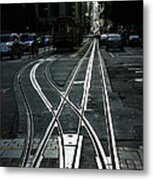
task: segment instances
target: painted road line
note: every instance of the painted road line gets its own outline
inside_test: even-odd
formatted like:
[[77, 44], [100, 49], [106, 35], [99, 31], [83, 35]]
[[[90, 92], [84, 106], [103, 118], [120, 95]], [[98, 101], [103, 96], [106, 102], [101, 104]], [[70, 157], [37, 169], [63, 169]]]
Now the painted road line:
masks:
[[94, 109], [86, 109], [86, 112], [94, 112]]
[[135, 78], [134, 81], [137, 82], [143, 82], [143, 78]]
[[139, 55], [121, 55], [118, 57], [123, 58], [143, 58], [143, 56]]
[[73, 84], [76, 85], [84, 84], [84, 81], [74, 81]]
[[115, 57], [112, 52], [109, 52], [109, 54], [113, 59]]
[[127, 69], [130, 71], [138, 71], [143, 69], [140, 67], [132, 67]]
[[144, 72], [141, 70], [139, 71], [135, 71], [136, 74], [142, 74]]
[[67, 168], [72, 168], [74, 160], [76, 150], [78, 137], [78, 134], [63, 134], [64, 150], [64, 156], [65, 160], [64, 158], [65, 162], [64, 160], [65, 164], [64, 167]]

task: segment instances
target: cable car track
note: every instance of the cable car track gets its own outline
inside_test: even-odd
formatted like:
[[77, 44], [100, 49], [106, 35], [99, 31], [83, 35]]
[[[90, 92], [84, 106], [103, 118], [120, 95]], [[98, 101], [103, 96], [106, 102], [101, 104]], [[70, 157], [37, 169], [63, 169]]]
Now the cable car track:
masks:
[[[79, 168], [79, 162], [80, 150], [78, 151], [79, 146], [80, 128], [84, 126], [90, 138], [94, 148], [96, 156], [95, 157], [98, 169], [120, 169], [119, 164], [116, 147], [115, 138], [112, 121], [111, 117], [109, 101], [105, 79], [105, 74], [103, 68], [104, 68], [101, 59], [102, 59], [98, 45], [95, 39], [90, 45], [88, 49], [84, 55], [79, 61], [75, 67], [72, 71], [72, 75], [69, 83], [64, 93], [52, 82], [49, 76], [49, 68], [50, 62], [47, 63], [45, 70], [45, 76], [47, 81], [53, 89], [57, 92], [61, 99], [61, 100], [56, 111], [51, 107], [53, 107], [42, 91], [40, 86], [35, 75], [38, 67], [42, 65], [46, 61], [40, 61], [35, 64], [31, 69], [29, 77], [32, 85], [35, 90], [47, 108], [50, 113], [52, 113], [53, 117], [49, 124], [49, 125], [39, 144], [35, 154], [30, 162], [29, 162], [28, 158], [24, 158], [23, 157], [24, 161], [22, 161], [22, 167], [40, 167], [41, 162], [43, 158], [47, 144], [52, 134], [55, 127], [58, 127], [58, 129], [60, 140], [59, 139], [60, 145], [60, 168]], [[104, 101], [104, 105], [107, 128], [107, 131], [109, 136], [108, 140], [109, 148], [109, 152], [111, 160], [111, 166], [106, 155], [103, 147], [94, 129], [90, 124], [87, 118], [85, 117], [84, 112], [86, 109], [88, 98], [88, 94], [89, 92], [93, 66], [95, 54], [97, 49], [98, 56], [101, 72], [101, 76], [102, 86], [104, 89], [104, 94], [102, 94]], [[68, 166], [65, 161], [66, 161], [65, 157], [66, 155], [64, 150], [65, 146], [64, 147], [65, 138], [64, 140], [65, 135], [63, 131], [60, 123], [59, 118], [63, 110], [66, 102], [70, 107], [77, 115], [79, 119], [76, 142], [76, 147], [74, 155], [72, 165]], [[71, 91], [74, 82], [84, 60], [89, 52], [92, 48], [86, 72], [83, 95], [80, 109], [69, 99], [69, 95]], [[27, 102], [26, 105], [28, 109], [28, 102]], [[26, 103], [27, 100], [23, 97]], [[30, 150], [27, 154], [30, 155]], [[31, 143], [29, 143], [30, 148], [31, 147]], [[29, 147], [25, 148], [28, 149]], [[25, 153], [24, 156], [25, 157]]]
[[[78, 64], [75, 68], [73, 74], [73, 75], [69, 84], [64, 94], [64, 98], [62, 98], [56, 111], [56, 112], [47, 129], [46, 132], [41, 140], [41, 143], [40, 143], [38, 148], [33, 159], [32, 164], [31, 166], [33, 167], [40, 161], [42, 152], [44, 152], [44, 151], [46, 147], [47, 143], [49, 140], [54, 128], [54, 126], [53, 126], [55, 122], [59, 117], [65, 104], [65, 99], [69, 94], [71, 90], [73, 83], [81, 65], [83, 63], [84, 59], [88, 53], [91, 48], [92, 44], [91, 44], [84, 56], [80, 60]], [[37, 83], [37, 88], [35, 85], [37, 82], [35, 78], [35, 72], [38, 67], [41, 63], [37, 64], [32, 68], [30, 75], [30, 79], [32, 83], [32, 84], [36, 90], [39, 94], [41, 98], [44, 97], [43, 93], [41, 93], [39, 85]], [[49, 107], [51, 107], [51, 105], [48, 106], [48, 100], [47, 103], [43, 100], [45, 104]], [[52, 108], [48, 109], [51, 110], [51, 109]], [[44, 99], [46, 99], [45, 97]], [[62, 165], [61, 167], [63, 167]]]
[[[32, 150], [33, 136], [34, 131], [33, 129], [34, 125], [33, 120], [32, 111], [28, 101], [26, 95], [22, 86], [21, 79], [21, 75], [26, 72], [23, 72], [32, 65], [33, 65], [34, 63], [35, 65], [33, 70], [35, 71], [36, 67], [38, 67], [38, 64], [36, 64], [38, 62], [40, 65], [42, 62], [42, 60], [37, 60], [30, 63], [23, 68], [21, 69], [16, 78], [16, 84], [20, 86], [19, 87], [21, 93], [25, 108], [26, 108], [27, 116], [27, 136], [25, 144], [25, 147], [23, 151], [21, 159], [21, 163], [20, 166], [23, 167], [28, 167], [29, 165], [31, 150]], [[48, 99], [44, 98], [44, 101], [48, 102], [46, 104], [50, 111], [54, 114], [54, 111], [51, 110], [52, 106], [47, 100]], [[40, 89], [41, 89], [37, 83], [34, 83], [34, 87]], [[34, 76], [33, 78], [31, 73], [31, 78], [32, 82], [33, 80], [32, 78], [36, 79], [35, 78]], [[79, 50], [79, 52], [80, 54], [82, 50], [85, 48], [81, 48], [81, 51]], [[85, 47], [86, 47], [88, 43], [86, 43]], [[40, 92], [41, 91], [38, 91], [38, 95]], [[75, 56], [77, 55], [76, 53]], [[40, 95], [42, 95], [41, 93]]]

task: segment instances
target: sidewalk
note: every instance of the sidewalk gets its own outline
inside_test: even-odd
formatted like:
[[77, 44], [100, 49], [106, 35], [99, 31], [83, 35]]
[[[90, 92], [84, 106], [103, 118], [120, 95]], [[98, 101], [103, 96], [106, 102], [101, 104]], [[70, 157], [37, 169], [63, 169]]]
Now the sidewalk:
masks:
[[139, 148], [125, 147], [118, 147], [118, 153], [120, 160], [121, 169], [126, 170], [143, 170], [143, 148], [141, 145]]

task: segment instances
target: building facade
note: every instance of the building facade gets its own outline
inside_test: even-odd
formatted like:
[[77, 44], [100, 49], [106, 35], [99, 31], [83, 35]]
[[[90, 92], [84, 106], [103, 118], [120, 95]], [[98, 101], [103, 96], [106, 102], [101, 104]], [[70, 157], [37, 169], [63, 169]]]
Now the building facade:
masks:
[[59, 16], [68, 16], [74, 18], [75, 21], [82, 24], [82, 26], [85, 26], [86, 22], [86, 16], [88, 4], [87, 2], [59, 2], [55, 3], [32, 3], [12, 4], [1, 4], [1, 31], [4, 32], [21, 32], [30, 31], [34, 32], [43, 31], [47, 31]]

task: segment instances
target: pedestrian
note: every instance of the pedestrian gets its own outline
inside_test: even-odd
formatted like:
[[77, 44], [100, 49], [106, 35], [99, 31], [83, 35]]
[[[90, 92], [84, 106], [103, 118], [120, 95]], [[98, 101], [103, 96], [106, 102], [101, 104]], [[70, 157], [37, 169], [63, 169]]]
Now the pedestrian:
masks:
[[35, 57], [36, 56], [37, 58], [38, 54], [38, 45], [37, 38], [35, 36], [34, 39], [32, 46], [32, 57]]

